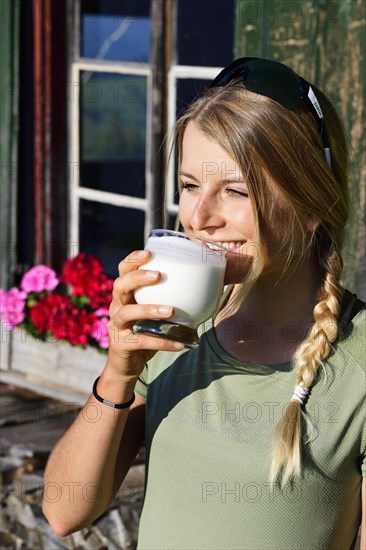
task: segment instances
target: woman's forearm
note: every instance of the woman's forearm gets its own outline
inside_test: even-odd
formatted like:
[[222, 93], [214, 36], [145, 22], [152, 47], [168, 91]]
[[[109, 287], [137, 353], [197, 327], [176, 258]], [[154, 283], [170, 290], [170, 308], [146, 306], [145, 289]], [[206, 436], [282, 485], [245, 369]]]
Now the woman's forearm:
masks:
[[[100, 403], [92, 394], [78, 416], [51, 453], [45, 472], [45, 485], [43, 503], [43, 510], [53, 530], [61, 536], [65, 536], [90, 524], [105, 511], [113, 498], [117, 455], [130, 408], [117, 410]], [[129, 401], [133, 393], [136, 380], [120, 381], [116, 375], [104, 370], [98, 383], [98, 391], [103, 398], [116, 402], [123, 403]]]
[[[109, 407], [91, 396], [79, 415], [52, 452], [45, 473], [45, 490], [43, 502], [43, 510], [51, 526], [56, 533], [63, 536], [89, 525], [106, 510], [113, 498], [144, 438], [144, 401], [140, 396], [131, 408], [117, 410]], [[146, 363], [160, 350], [175, 351], [184, 348], [182, 344], [148, 335], [135, 335], [132, 329], [134, 322], [140, 319], [156, 319], [158, 305], [136, 305], [133, 292], [140, 287], [157, 283], [162, 275], [158, 272], [152, 272], [140, 268], [149, 260], [151, 253], [147, 251], [136, 251], [119, 263], [119, 276], [114, 282], [112, 303], [110, 309], [108, 362], [98, 382], [98, 393], [104, 399], [114, 403], [126, 403], [131, 399], [137, 379], [141, 374]], [[174, 313], [173, 308], [164, 308], [164, 312], [159, 312], [159, 318], [169, 319]]]

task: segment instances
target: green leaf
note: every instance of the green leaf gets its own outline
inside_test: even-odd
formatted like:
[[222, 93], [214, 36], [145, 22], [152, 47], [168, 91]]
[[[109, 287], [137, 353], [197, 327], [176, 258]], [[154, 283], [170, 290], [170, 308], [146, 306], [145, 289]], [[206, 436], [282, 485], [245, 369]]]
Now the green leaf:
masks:
[[70, 297], [70, 299], [71, 303], [80, 309], [82, 309], [86, 307], [86, 306], [90, 306], [90, 300], [87, 296], [83, 295], [78, 296]]

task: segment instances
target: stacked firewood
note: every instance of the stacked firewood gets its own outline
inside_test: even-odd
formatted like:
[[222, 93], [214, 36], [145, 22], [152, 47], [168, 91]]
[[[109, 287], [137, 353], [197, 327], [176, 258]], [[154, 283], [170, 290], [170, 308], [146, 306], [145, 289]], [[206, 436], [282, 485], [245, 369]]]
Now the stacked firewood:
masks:
[[52, 530], [42, 512], [41, 508], [44, 491], [44, 469], [50, 452], [56, 442], [78, 413], [80, 404], [58, 402], [27, 391], [2, 385], [0, 389], [1, 402], [0, 411], [0, 465], [1, 479], [0, 496], [2, 505], [0, 511], [0, 549], [42, 549], [46, 550], [69, 549], [80, 549], [97, 550], [102, 549], [125, 550], [136, 549], [138, 525], [142, 506], [144, 478], [144, 452], [139, 454], [129, 472], [114, 501], [106, 513], [97, 520], [91, 527], [63, 538], [56, 535]]

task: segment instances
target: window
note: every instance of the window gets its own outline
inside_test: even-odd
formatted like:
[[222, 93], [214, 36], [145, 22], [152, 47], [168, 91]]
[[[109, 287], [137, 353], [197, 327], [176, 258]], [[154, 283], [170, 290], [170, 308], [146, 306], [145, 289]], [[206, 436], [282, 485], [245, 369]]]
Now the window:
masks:
[[151, 186], [147, 169], [151, 152], [149, 148], [149, 131], [151, 114], [150, 89], [151, 85], [150, 42], [151, 19], [149, 0], [98, 0], [84, 0], [74, 6], [75, 44], [71, 65], [70, 106], [70, 163], [72, 170], [70, 181], [71, 219], [70, 235], [72, 243], [79, 243], [80, 250], [100, 256], [109, 275], [115, 277], [118, 261], [135, 248], [142, 248], [150, 225], [149, 197]]
[[[206, 0], [202, 3], [191, 0], [169, 0], [155, 2], [147, 0], [69, 0], [73, 14], [73, 40], [70, 47], [69, 107], [70, 161], [70, 241], [79, 244], [80, 250], [100, 256], [109, 275], [115, 277], [117, 263], [129, 252], [144, 245], [144, 241], [152, 227], [162, 224], [163, 169], [167, 151], [161, 147], [165, 132], [173, 127], [177, 116], [233, 56], [234, 0]], [[167, 209], [170, 225], [174, 224], [177, 211], [177, 191], [173, 164], [169, 168], [167, 196]], [[161, 171], [155, 169], [157, 164], [161, 164]]]

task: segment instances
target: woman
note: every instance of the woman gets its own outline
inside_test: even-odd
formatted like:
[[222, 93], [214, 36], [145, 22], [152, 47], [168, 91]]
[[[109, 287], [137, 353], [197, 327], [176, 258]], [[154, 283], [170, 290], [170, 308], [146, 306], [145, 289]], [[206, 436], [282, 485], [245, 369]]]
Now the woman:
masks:
[[[252, 58], [238, 59], [220, 73], [205, 94], [192, 104], [178, 123], [176, 137], [181, 185], [179, 219], [185, 231], [223, 244], [228, 250], [227, 286], [219, 314], [202, 328], [199, 348], [184, 351], [181, 344], [132, 332], [135, 319], [173, 316], [172, 308], [136, 305], [132, 294], [137, 287], [158, 282], [161, 274], [142, 269], [150, 253], [137, 251], [120, 263], [111, 310], [109, 359], [83, 411], [53, 451], [46, 472], [46, 483], [74, 483], [72, 502], [65, 490], [56, 505], [45, 500], [43, 508], [55, 531], [63, 535], [91, 524], [110, 504], [144, 438], [148, 452], [146, 492], [140, 527], [139, 549], [292, 549], [353, 548], [360, 523], [361, 505], [361, 469], [366, 476], [364, 417], [365, 372], [363, 343], [366, 311], [341, 285], [343, 231], [348, 218], [347, 155], [344, 136], [337, 114], [323, 94], [280, 63]], [[96, 499], [83, 499], [83, 488], [92, 482], [98, 491]], [[101, 407], [97, 422], [88, 422], [88, 407]], [[119, 404], [118, 412], [109, 405]]]

